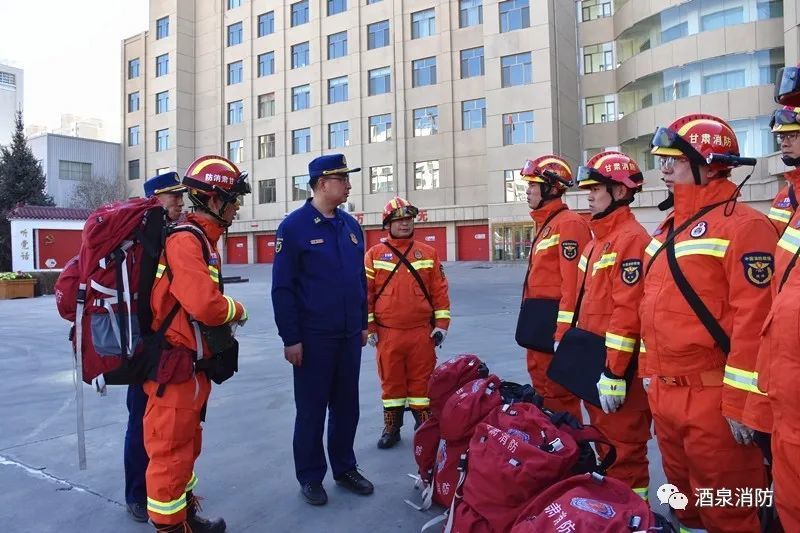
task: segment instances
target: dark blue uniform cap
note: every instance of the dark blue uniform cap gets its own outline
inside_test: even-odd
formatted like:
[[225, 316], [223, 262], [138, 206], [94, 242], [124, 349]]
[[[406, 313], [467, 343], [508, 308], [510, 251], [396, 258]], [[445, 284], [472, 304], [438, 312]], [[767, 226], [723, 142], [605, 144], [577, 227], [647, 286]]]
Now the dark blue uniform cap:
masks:
[[155, 195], [163, 193], [172, 193], [183, 192], [187, 190], [185, 186], [181, 184], [181, 178], [177, 172], [170, 172], [158, 175], [147, 180], [144, 184], [144, 188], [145, 196], [149, 198]]
[[347, 174], [353, 172], [358, 172], [362, 168], [348, 168], [346, 157], [342, 154], [331, 154], [318, 157], [311, 161], [308, 166], [310, 179], [313, 180], [320, 177], [337, 174]]

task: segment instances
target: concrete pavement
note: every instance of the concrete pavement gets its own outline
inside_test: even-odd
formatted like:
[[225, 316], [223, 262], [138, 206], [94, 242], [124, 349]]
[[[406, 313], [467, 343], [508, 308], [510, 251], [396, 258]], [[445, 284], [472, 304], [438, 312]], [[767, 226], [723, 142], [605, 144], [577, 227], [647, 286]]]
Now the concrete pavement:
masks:
[[[375, 532], [390, 531], [415, 532], [437, 512], [420, 513], [403, 504], [403, 499], [418, 497], [406, 473], [415, 471], [411, 448], [413, 422], [408, 413], [401, 443], [392, 450], [378, 450], [375, 445], [382, 426], [382, 411], [373, 348], [364, 348], [361, 377], [361, 419], [356, 440], [356, 454], [363, 472], [377, 487], [374, 495], [362, 498], [336, 487], [329, 475], [324, 483], [331, 499], [328, 505], [317, 509], [302, 502], [294, 475], [291, 445], [294, 417], [291, 367], [282, 357], [282, 345], [275, 329], [269, 295], [271, 267], [267, 265], [225, 266], [225, 276], [238, 275], [249, 278], [249, 283], [227, 285], [226, 292], [246, 304], [251, 320], [236, 333], [241, 345], [239, 374], [212, 391], [204, 433], [203, 452], [195, 468], [200, 480], [195, 492], [204, 497], [204, 514], [225, 517], [229, 531]], [[77, 464], [74, 390], [67, 323], [58, 316], [52, 296], [28, 300], [0, 301], [0, 373], [4, 378], [0, 393], [0, 530], [15, 532], [146, 532], [151, 526], [132, 522], [125, 514], [122, 448], [127, 417], [124, 387], [111, 387], [107, 397], [100, 397], [84, 385], [88, 470], [80, 471]], [[527, 383], [524, 352], [513, 342], [524, 265], [452, 262], [445, 267], [450, 281], [453, 321], [450, 333], [440, 354], [440, 360], [464, 351], [478, 353], [501, 378]], [[652, 494], [663, 480], [657, 449], [651, 441]]]

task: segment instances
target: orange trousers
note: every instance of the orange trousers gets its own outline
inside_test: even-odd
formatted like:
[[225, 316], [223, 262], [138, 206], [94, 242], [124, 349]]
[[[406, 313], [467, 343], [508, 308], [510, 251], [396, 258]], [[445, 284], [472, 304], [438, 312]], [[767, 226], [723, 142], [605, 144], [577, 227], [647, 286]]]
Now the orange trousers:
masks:
[[413, 409], [424, 409], [429, 407], [428, 383], [436, 363], [436, 358], [434, 342], [430, 336], [432, 328], [428, 325], [407, 329], [377, 327], [378, 341], [376, 355], [378, 372], [381, 382], [383, 406], [387, 408], [408, 406]]
[[776, 425], [773, 430], [772, 442], [773, 465], [772, 470], [774, 485], [774, 502], [777, 507], [778, 515], [786, 532], [800, 532], [800, 445], [783, 438], [780, 426]]
[[[652, 418], [641, 379], [634, 378], [631, 382], [624, 404], [614, 413], [606, 414], [600, 409], [584, 401], [589, 417], [590, 423], [602, 432], [616, 449], [616, 461], [608, 471], [608, 475], [624, 482], [642, 498], [647, 499], [650, 479], [649, 474], [649, 464], [647, 456], [647, 446], [651, 436], [650, 430]], [[603, 456], [606, 452], [605, 446], [601, 446], [599, 451]]]
[[[721, 412], [722, 386], [684, 386], [668, 385], [654, 376], [648, 392], [648, 398], [655, 423], [655, 431], [667, 480], [689, 498], [687, 509], [674, 511], [682, 525], [689, 528], [705, 528], [711, 533], [760, 533], [758, 508], [737, 506], [735, 500], [738, 490], [765, 489], [767, 483], [762, 454], [756, 445], [743, 446], [736, 443], [727, 422]], [[734, 505], [695, 506], [698, 500], [698, 489], [709, 489], [716, 495], [719, 489], [731, 490]]]
[[555, 412], [570, 412], [577, 420], [582, 422], [583, 418], [580, 406], [580, 399], [559, 384], [549, 379], [546, 374], [548, 368], [553, 358], [553, 354], [527, 349], [527, 368], [534, 388], [544, 399], [544, 407]]
[[147, 503], [148, 513], [153, 523], [166, 525], [179, 524], [186, 520], [187, 492], [193, 489], [197, 481], [193, 468], [195, 461], [200, 454], [202, 438], [201, 412], [209, 397], [211, 386], [205, 374], [195, 374], [188, 382], [165, 385], [162, 397], [157, 396], [158, 383], [148, 380], [143, 387], [149, 398], [144, 417], [144, 440], [145, 448], [150, 459], [146, 474]]

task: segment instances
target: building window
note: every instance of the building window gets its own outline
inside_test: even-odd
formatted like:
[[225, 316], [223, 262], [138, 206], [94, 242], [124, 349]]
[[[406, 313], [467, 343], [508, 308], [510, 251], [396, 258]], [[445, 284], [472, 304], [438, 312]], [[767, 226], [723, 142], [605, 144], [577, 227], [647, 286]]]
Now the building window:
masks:
[[169, 149], [169, 129], [156, 130], [156, 151], [158, 152], [165, 151]]
[[584, 100], [585, 125], [600, 123], [611, 122], [616, 121], [616, 105], [614, 95], [601, 96], [586, 98]]
[[272, 203], [276, 202], [276, 179], [267, 179], [265, 180], [259, 180], [258, 187], [259, 204]]
[[76, 162], [63, 160], [59, 160], [59, 179], [79, 181], [87, 181], [91, 179], [92, 169], [92, 163]]
[[155, 113], [158, 114], [167, 112], [169, 109], [169, 91], [164, 91], [156, 94], [156, 109]]
[[243, 61], [238, 61], [227, 64], [227, 85], [231, 85], [241, 83], [243, 80]]
[[414, 39], [422, 38], [431, 36], [435, 34], [435, 8], [431, 8], [426, 10], [416, 12], [411, 14], [411, 20], [412, 24], [411, 33], [411, 38]]
[[586, 22], [600, 18], [609, 17], [612, 15], [612, 2], [609, 0], [583, 0], [579, 5], [581, 16], [581, 22]]
[[367, 25], [368, 47], [369, 50], [387, 46], [390, 44], [389, 29], [389, 21], [386, 20]]
[[140, 73], [140, 62], [139, 58], [135, 58], [128, 61], [128, 79], [133, 79], [139, 77]]
[[347, 101], [348, 97], [348, 79], [347, 75], [342, 77], [334, 78], [328, 80], [328, 104], [332, 104]]
[[484, 128], [486, 125], [486, 120], [485, 99], [481, 97], [480, 99], [466, 100], [462, 102], [462, 129], [466, 130]]
[[275, 73], [275, 69], [274, 52], [266, 52], [257, 56], [258, 66], [258, 77], [261, 77], [273, 74]]
[[140, 163], [138, 159], [128, 161], [128, 180], [135, 180], [140, 178]]
[[517, 54], [501, 58], [501, 80], [502, 87], [510, 87], [532, 83], [532, 70], [531, 53], [527, 53]]
[[170, 167], [160, 167], [162, 168], [157, 168], [155, 172], [155, 175], [161, 175], [166, 173], [170, 171]]
[[266, 13], [259, 15], [257, 21], [258, 26], [258, 30], [257, 36], [262, 37], [274, 33], [274, 10]]
[[266, 93], [258, 96], [258, 118], [262, 118], [274, 116], [275, 112], [275, 98], [274, 93]]
[[436, 57], [430, 57], [412, 61], [412, 87], [420, 87], [429, 85], [433, 85], [437, 83], [436, 76]]
[[689, 33], [689, 26], [687, 20], [678, 24], [676, 24], [661, 31], [660, 34], [661, 44], [665, 44], [671, 41], [687, 36]]
[[241, 44], [243, 39], [243, 22], [238, 22], [233, 24], [232, 24], [227, 27], [227, 45], [228, 47]]
[[347, 10], [347, 0], [327, 0], [327, 15], [330, 16], [341, 13]]
[[345, 147], [350, 145], [349, 136], [349, 126], [347, 121], [342, 121], [329, 124], [328, 129], [328, 145], [329, 149], [340, 148]]
[[708, 93], [731, 90], [745, 87], [745, 69], [740, 69], [708, 75], [703, 77], [703, 94]]
[[292, 69], [304, 67], [308, 65], [310, 61], [309, 42], [303, 42], [305, 43], [300, 43], [291, 47], [292, 63]]
[[168, 74], [169, 66], [169, 58], [168, 54], [164, 54], [156, 57], [156, 72], [155, 76], [158, 77]]
[[311, 197], [311, 189], [309, 183], [309, 175], [303, 175], [299, 176], [293, 176], [292, 200], [304, 200]]
[[416, 137], [433, 135], [438, 133], [438, 106], [432, 106], [413, 110], [414, 124], [414, 136]]
[[370, 143], [384, 142], [392, 139], [392, 125], [391, 114], [383, 114], [369, 117], [369, 131]]
[[514, 170], [504, 170], [505, 202], [520, 202], [528, 200], [526, 192], [527, 188], [527, 183], [521, 180], [518, 175], [518, 171]]
[[16, 87], [16, 78], [15, 74], [7, 72], [0, 71], [0, 86], [4, 86], [12, 89]]
[[769, 1], [761, 1], [757, 2], [757, 16], [758, 20], [762, 20], [772, 18], [778, 18], [783, 17], [783, 1], [779, 0], [771, 0]]
[[228, 10], [236, 8], [241, 6], [242, 2], [242, 0], [227, 0], [227, 8]]
[[483, 23], [482, 0], [459, 0], [459, 27], [463, 28], [471, 26], [479, 25]]
[[292, 154], [296, 154], [307, 153], [311, 151], [310, 143], [311, 137], [310, 128], [303, 128], [292, 131]]
[[243, 161], [243, 142], [244, 141], [240, 140], [227, 141], [227, 150], [228, 158], [234, 163], [239, 163]]
[[258, 158], [262, 159], [275, 157], [275, 134], [267, 134], [258, 136], [258, 144], [259, 148], [258, 153]]
[[439, 188], [439, 160], [434, 160], [430, 161], [415, 162], [415, 190], [430, 190]]
[[724, 9], [705, 15], [701, 15], [700, 22], [701, 31], [707, 31], [716, 29], [735, 24], [740, 24], [744, 22], [744, 6], [731, 7], [733, 8]]
[[138, 125], [128, 128], [128, 146], [135, 146], [139, 145], [139, 135], [140, 129]]
[[227, 120], [228, 125], [237, 124], [242, 123], [243, 119], [243, 104], [242, 100], [236, 100], [238, 101], [229, 102], [227, 106]]
[[128, 94], [128, 112], [134, 112], [140, 109], [139, 91]]
[[464, 79], [484, 75], [484, 47], [478, 47], [460, 51], [461, 73], [461, 78]]
[[515, 113], [503, 114], [503, 145], [509, 145], [524, 144], [534, 142], [534, 120], [533, 111], [524, 111]]
[[370, 193], [390, 192], [394, 192], [393, 166], [389, 165], [384, 165], [382, 166], [378, 166], [370, 167]]
[[587, 74], [612, 70], [614, 66], [613, 42], [605, 43], [583, 47], [582, 51], [583, 61], [583, 73]]
[[291, 4], [291, 26], [294, 27], [299, 25], [304, 24], [309, 22], [309, 4], [308, 0], [303, 0], [296, 3]]
[[292, 87], [292, 111], [296, 111], [310, 108], [310, 85], [302, 85], [304, 86]]
[[347, 32], [343, 31], [335, 34], [329, 35], [327, 39], [328, 43], [328, 59], [330, 60], [346, 56], [347, 54]]
[[378, 3], [384, 0], [368, 0], [366, 1], [367, 5], [370, 5]]
[[530, 26], [529, 8], [529, 0], [507, 0], [499, 3], [500, 29], [501, 33], [527, 28]]
[[368, 89], [368, 95], [370, 96], [388, 93], [391, 91], [391, 75], [390, 67], [381, 67], [383, 68], [373, 69], [368, 71], [369, 82]]
[[169, 17], [164, 17], [156, 20], [156, 40], [158, 40], [167, 37], [169, 34]]

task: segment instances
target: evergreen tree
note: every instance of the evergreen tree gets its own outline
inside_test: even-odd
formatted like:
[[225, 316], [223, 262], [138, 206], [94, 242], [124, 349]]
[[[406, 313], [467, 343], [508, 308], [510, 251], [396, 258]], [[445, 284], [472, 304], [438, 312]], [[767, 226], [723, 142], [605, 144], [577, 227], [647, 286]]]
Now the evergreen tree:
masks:
[[8, 213], [19, 204], [53, 206], [52, 198], [45, 194], [46, 179], [41, 166], [34, 156], [25, 139], [22, 112], [16, 114], [15, 131], [10, 145], [0, 147], [0, 271], [11, 270], [11, 245], [10, 224], [7, 218]]

